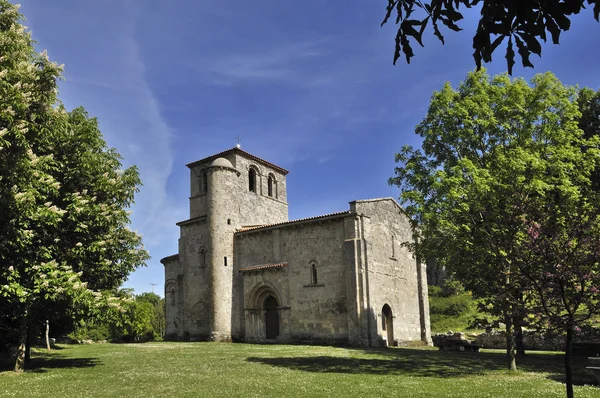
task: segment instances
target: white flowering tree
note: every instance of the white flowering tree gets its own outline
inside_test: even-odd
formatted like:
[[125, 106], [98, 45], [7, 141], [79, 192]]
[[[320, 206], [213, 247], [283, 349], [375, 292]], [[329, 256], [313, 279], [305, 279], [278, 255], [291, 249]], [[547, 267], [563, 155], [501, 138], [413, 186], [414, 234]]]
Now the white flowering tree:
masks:
[[57, 98], [57, 80], [61, 75], [61, 67], [50, 61], [45, 53], [36, 54], [30, 34], [21, 23], [22, 18], [17, 7], [5, 0], [0, 0], [0, 294], [5, 302], [1, 309], [12, 311], [11, 316], [19, 323], [18, 348], [15, 371], [23, 371], [27, 331], [54, 305], [65, 303], [89, 306], [119, 306], [99, 292], [115, 290], [133, 269], [143, 264], [148, 257], [138, 234], [128, 229], [129, 217], [126, 208], [131, 205], [140, 182], [135, 168], [121, 170], [120, 158], [116, 150], [107, 148], [95, 121], [80, 108], [68, 113]]

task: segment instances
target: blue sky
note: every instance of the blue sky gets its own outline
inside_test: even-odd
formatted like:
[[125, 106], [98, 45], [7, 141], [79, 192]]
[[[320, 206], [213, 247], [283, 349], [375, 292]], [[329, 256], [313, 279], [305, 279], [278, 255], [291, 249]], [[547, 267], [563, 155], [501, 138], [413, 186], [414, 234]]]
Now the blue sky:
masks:
[[[144, 184], [132, 210], [132, 227], [140, 232], [152, 257], [147, 267], [136, 270], [125, 284], [139, 293], [152, 290], [151, 282], [157, 284], [154, 290], [162, 296], [164, 277], [160, 259], [177, 252], [178, 229], [174, 223], [188, 218], [189, 175], [185, 164], [235, 146], [239, 134], [243, 149], [290, 170], [288, 181], [289, 218], [294, 219], [348, 209], [349, 200], [398, 196], [398, 189], [387, 185], [387, 179], [393, 175], [395, 153], [405, 144], [419, 145], [413, 129], [425, 115], [432, 92], [448, 81], [456, 86], [473, 67], [471, 41], [476, 25], [476, 15], [468, 14], [461, 33], [447, 32], [445, 47], [430, 33], [422, 49], [415, 44], [416, 56], [409, 66], [401, 60], [392, 66], [395, 26], [380, 27], [387, 1], [329, 0], [282, 1], [278, 0], [237, 1], [225, 0], [23, 0], [21, 10], [40, 50], [47, 49], [52, 60], [65, 64], [65, 81], [61, 83], [60, 97], [68, 108], [83, 106], [98, 119], [106, 140], [124, 156], [126, 165], [137, 165]], [[563, 34], [560, 46], [548, 44], [543, 48], [543, 58], [532, 57], [535, 70], [515, 67], [513, 75], [529, 78], [535, 73], [551, 70], [565, 83], [600, 89], [600, 27], [589, 10], [575, 19], [571, 30]], [[487, 70], [492, 74], [507, 70], [502, 46]]]

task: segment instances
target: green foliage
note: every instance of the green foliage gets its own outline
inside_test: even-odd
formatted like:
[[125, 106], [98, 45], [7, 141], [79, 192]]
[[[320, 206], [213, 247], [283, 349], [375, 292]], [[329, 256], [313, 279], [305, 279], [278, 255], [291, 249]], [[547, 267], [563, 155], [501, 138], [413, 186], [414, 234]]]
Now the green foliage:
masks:
[[[534, 67], [529, 59], [531, 54], [541, 56], [542, 48], [540, 40], [546, 42], [549, 34], [554, 44], [558, 44], [561, 33], [570, 29], [571, 22], [569, 17], [580, 13], [585, 7], [586, 0], [521, 1], [499, 0], [457, 0], [453, 1], [435, 0], [426, 1], [410, 0], [387, 0], [386, 14], [382, 25], [388, 21], [392, 14], [396, 14], [395, 22], [399, 25], [396, 37], [396, 44], [394, 56], [394, 64], [403, 52], [408, 63], [414, 55], [410, 42], [410, 38], [423, 46], [422, 36], [430, 21], [435, 35], [444, 44], [444, 39], [439, 26], [440, 22], [453, 32], [463, 30], [456, 24], [464, 18], [459, 9], [476, 7], [481, 4], [481, 16], [473, 39], [474, 59], [478, 69], [481, 67], [481, 62], [491, 62], [493, 53], [502, 42], [507, 39], [506, 56], [509, 74], [512, 74], [515, 54], [514, 44], [522, 60], [523, 66]], [[598, 21], [600, 14], [600, 0], [587, 0], [587, 5], [593, 5], [594, 18]]]
[[441, 288], [441, 292], [444, 297], [448, 297], [465, 293], [464, 287], [461, 282], [453, 278], [447, 278], [442, 284]]
[[22, 18], [17, 7], [4, 0], [0, 1], [0, 296], [5, 300], [13, 318], [21, 323], [20, 340], [22, 344], [27, 330], [56, 314], [68, 312], [70, 316], [79, 317], [95, 312], [99, 313], [107, 306], [119, 306], [108, 297], [126, 278], [129, 273], [148, 259], [148, 254], [143, 248], [140, 236], [128, 228], [129, 215], [126, 209], [132, 204], [140, 182], [135, 166], [122, 171], [119, 153], [106, 146], [95, 120], [80, 108], [67, 112], [57, 97], [57, 80], [61, 78], [62, 68], [48, 59], [46, 53], [36, 54], [30, 35], [21, 24]]
[[164, 334], [165, 325], [164, 310], [164, 299], [153, 293], [143, 293], [135, 297], [129, 289], [121, 289], [117, 295], [120, 299], [118, 307], [111, 308], [102, 315], [86, 321], [81, 321], [70, 335], [73, 339], [83, 340], [109, 340], [113, 342], [140, 342], [161, 340]]
[[460, 316], [471, 311], [473, 301], [470, 295], [464, 293], [459, 295], [455, 295], [448, 297], [435, 297], [430, 302], [430, 313], [449, 316]]
[[[533, 76], [530, 87], [523, 79], [510, 80], [506, 74], [489, 78], [483, 70], [468, 75], [456, 91], [448, 84], [433, 95], [427, 116], [416, 129], [423, 140], [422, 149], [404, 148], [395, 158], [402, 166], [396, 168], [396, 176], [389, 181], [402, 189], [401, 199], [419, 234], [419, 244], [416, 248], [422, 258], [436, 257], [475, 295], [492, 315], [501, 316], [506, 325], [509, 342], [508, 354], [514, 358], [511, 340], [513, 323], [532, 312], [543, 322], [566, 332], [569, 346], [574, 328], [600, 313], [600, 256], [600, 194], [594, 182], [600, 163], [599, 136], [586, 137], [580, 127], [581, 116], [578, 90], [563, 85], [550, 73]], [[572, 393], [571, 375], [567, 357], [567, 392]], [[512, 360], [510, 369], [517, 369]]]
[[431, 328], [434, 333], [443, 333], [449, 330], [456, 331], [463, 331], [467, 329], [472, 329], [470, 326], [474, 319], [482, 316], [478, 310], [478, 304], [477, 300], [473, 298], [471, 293], [464, 290], [458, 281], [454, 281], [448, 279], [444, 286], [429, 286], [429, 308], [430, 312]]
[[99, 323], [92, 320], [89, 321], [81, 320], [73, 332], [69, 333], [69, 337], [75, 340], [86, 340], [101, 341], [108, 340], [110, 336], [110, 332], [108, 324], [103, 323]]

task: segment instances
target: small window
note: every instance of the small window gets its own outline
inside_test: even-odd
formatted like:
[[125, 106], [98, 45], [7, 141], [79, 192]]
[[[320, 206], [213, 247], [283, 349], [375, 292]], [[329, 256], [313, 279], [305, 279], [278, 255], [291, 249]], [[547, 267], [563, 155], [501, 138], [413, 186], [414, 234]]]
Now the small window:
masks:
[[175, 306], [175, 289], [172, 287], [169, 292], [169, 298], [171, 305], [171, 306]]
[[229, 265], [227, 263], [227, 258], [225, 255], [224, 260], [224, 266], [225, 266]]
[[391, 237], [391, 257], [394, 258], [395, 258], [395, 237], [393, 234]]
[[252, 168], [250, 168], [249, 173], [249, 191], [252, 192], [256, 192], [256, 171]]
[[231, 219], [227, 219], [227, 224], [230, 225], [231, 225]]
[[311, 263], [311, 284], [315, 285], [318, 283], [317, 272], [317, 266], [314, 262], [312, 265]]
[[268, 196], [271, 197], [273, 196], [273, 177], [269, 175], [268, 180]]
[[202, 175], [202, 193], [207, 193], [208, 189], [208, 181], [207, 172], [203, 172]]
[[204, 248], [202, 248], [199, 253], [200, 255], [200, 267], [204, 268], [206, 265], [206, 253]]

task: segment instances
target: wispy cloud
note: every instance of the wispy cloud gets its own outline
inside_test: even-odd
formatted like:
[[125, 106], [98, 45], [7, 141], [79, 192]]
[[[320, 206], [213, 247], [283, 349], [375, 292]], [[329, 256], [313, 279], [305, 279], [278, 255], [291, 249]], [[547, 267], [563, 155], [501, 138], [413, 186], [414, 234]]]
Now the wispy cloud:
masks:
[[293, 85], [308, 86], [320, 86], [328, 83], [332, 80], [327, 76], [323, 76], [310, 70], [327, 56], [326, 46], [331, 43], [331, 39], [319, 39], [291, 44], [276, 45], [268, 48], [251, 51], [242, 50], [233, 54], [213, 54], [209, 57], [194, 60], [194, 68], [213, 84], [222, 85], [235, 85], [252, 82], [278, 81]]
[[[153, 258], [149, 263], [149, 267], [132, 274], [130, 283], [139, 289], [149, 282], [159, 282], [162, 278], [162, 266], [159, 262], [160, 258], [176, 251], [178, 229], [174, 222], [187, 217], [187, 207], [169, 197], [168, 184], [173, 167], [174, 155], [171, 143], [173, 136], [172, 129], [162, 114], [158, 100], [147, 78], [147, 66], [140, 49], [139, 40], [136, 36], [136, 21], [138, 10], [135, 2], [122, 2], [109, 14], [103, 12], [105, 5], [99, 4], [78, 8], [69, 8], [68, 4], [56, 5], [43, 9], [45, 15], [38, 17], [33, 7], [23, 7], [28, 10], [34, 36], [44, 48], [48, 48], [51, 58], [65, 65], [66, 80], [61, 83], [61, 98], [68, 108], [84, 105], [91, 115], [98, 117], [101, 129], [109, 145], [115, 147], [123, 157], [125, 167], [135, 165], [138, 169], [143, 185], [136, 196], [132, 216], [132, 228], [142, 234], [144, 242]], [[69, 34], [69, 46], [62, 46], [62, 39]], [[61, 29], [47, 22], [57, 19]], [[98, 26], [110, 26], [110, 29], [98, 31]], [[72, 31], [77, 31], [78, 35], [73, 38]], [[62, 19], [66, 12], [68, 19]]]

